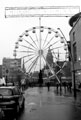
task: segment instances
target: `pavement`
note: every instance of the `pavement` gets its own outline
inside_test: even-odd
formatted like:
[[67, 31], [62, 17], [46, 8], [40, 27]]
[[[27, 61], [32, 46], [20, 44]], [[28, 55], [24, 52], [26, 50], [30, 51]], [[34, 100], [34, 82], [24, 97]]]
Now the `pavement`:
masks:
[[18, 120], [81, 120], [81, 92], [77, 93], [77, 97], [75, 98], [74, 99], [73, 92], [71, 91], [66, 90], [63, 87], [61, 93], [59, 88], [57, 92], [57, 89], [54, 87], [50, 87], [49, 92], [47, 88], [48, 87], [34, 87], [32, 88], [28, 88], [25, 92], [25, 109], [23, 113], [18, 117]]

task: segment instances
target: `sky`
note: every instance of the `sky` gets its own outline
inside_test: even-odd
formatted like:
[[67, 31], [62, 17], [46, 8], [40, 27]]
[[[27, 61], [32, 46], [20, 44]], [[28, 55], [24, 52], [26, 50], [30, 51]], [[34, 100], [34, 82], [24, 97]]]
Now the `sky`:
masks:
[[[0, 0], [0, 64], [2, 64], [2, 61], [3, 57], [13, 58], [13, 52], [15, 44], [15, 43], [18, 39], [19, 36], [26, 30], [32, 27], [40, 25], [39, 24], [39, 18], [34, 17], [32, 18], [5, 18], [5, 7], [21, 7], [19, 6], [23, 7], [36, 6], [79, 6], [81, 2], [80, 0]], [[69, 33], [71, 29], [71, 28], [68, 22], [70, 18], [64, 17], [66, 18], [62, 17], [63, 18], [59, 17], [55, 18], [56, 17], [49, 18], [51, 17], [45, 18], [47, 17], [43, 18], [45, 17], [41, 18], [41, 25], [51, 27], [55, 29], [58, 29], [56, 28], [60, 27], [65, 36], [68, 41], [69, 39]]]

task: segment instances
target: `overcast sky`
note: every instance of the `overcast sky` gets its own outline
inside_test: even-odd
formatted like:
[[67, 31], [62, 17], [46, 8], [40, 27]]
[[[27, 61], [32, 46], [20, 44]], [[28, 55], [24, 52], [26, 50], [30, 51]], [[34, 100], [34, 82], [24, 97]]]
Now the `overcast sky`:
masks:
[[[20, 6], [18, 7], [22, 6], [24, 7], [33, 6], [79, 6], [81, 4], [81, 0], [0, 0], [0, 64], [2, 64], [2, 61], [3, 57], [13, 57], [13, 52], [15, 43], [20, 35], [26, 30], [32, 27], [40, 25], [39, 24], [39, 19], [37, 18], [5, 18], [5, 7], [13, 7]], [[54, 18], [56, 17], [52, 18], [49, 17], [49, 18], [44, 17], [46, 18], [42, 18], [41, 23], [41, 25], [51, 27], [55, 29], [58, 29], [56, 28], [60, 27], [64, 34], [67, 40], [69, 40], [69, 33], [71, 29], [71, 28], [68, 23], [69, 19], [69, 18], [64, 17], [60, 18], [62, 17]]]

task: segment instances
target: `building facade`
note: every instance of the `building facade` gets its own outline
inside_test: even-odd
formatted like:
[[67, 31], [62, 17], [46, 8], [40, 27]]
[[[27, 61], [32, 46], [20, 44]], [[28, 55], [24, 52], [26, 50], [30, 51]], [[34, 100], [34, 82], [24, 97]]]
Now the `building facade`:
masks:
[[7, 81], [5, 82], [12, 82], [16, 81], [17, 78], [20, 73], [19, 71], [21, 68], [21, 59], [15, 59], [7, 58], [3, 58], [2, 69], [2, 77], [4, 77], [6, 81], [7, 78]]
[[72, 85], [74, 85], [74, 81], [75, 79], [76, 87], [80, 87], [79, 86], [81, 82], [81, 13], [79, 13], [75, 15], [70, 18], [69, 23], [72, 28], [69, 34], [70, 35], [71, 47], [71, 61], [72, 75]]
[[0, 78], [2, 78], [2, 65], [0, 65]]

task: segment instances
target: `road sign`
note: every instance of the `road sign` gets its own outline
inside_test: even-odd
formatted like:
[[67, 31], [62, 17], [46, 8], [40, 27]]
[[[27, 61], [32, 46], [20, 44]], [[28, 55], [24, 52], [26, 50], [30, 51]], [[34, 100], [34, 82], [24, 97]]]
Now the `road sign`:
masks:
[[75, 14], [80, 12], [80, 7], [78, 6], [42, 6], [38, 7], [5, 7], [5, 18], [12, 17], [69, 17], [74, 15]]

